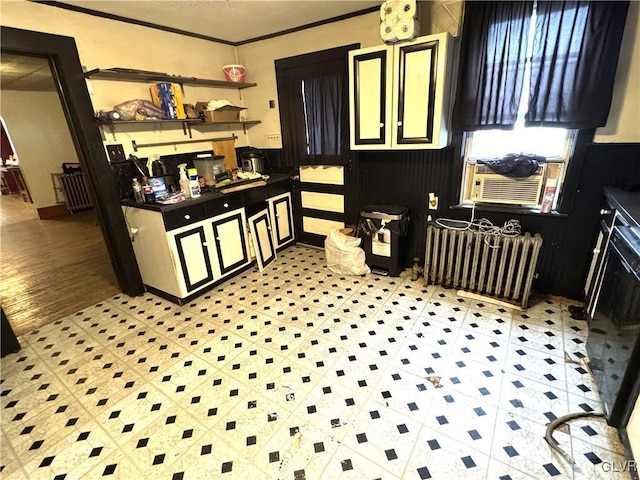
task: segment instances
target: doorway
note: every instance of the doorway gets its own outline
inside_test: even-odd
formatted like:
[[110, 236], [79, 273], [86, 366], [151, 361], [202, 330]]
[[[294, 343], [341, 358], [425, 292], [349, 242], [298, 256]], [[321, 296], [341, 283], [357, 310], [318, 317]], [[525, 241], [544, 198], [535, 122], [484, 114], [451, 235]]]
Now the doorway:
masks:
[[[2, 266], [0, 277], [2, 306], [15, 333], [20, 336], [103, 300], [120, 292], [95, 211], [84, 212], [72, 215], [65, 214], [42, 221], [37, 211], [59, 206], [51, 174], [61, 172], [61, 160], [77, 162], [78, 158], [55, 84], [49, 61], [45, 58], [8, 54], [3, 54], [1, 88], [3, 101], [1, 106], [3, 135], [2, 161], [3, 177], [7, 176], [8, 188], [0, 198], [0, 262]], [[20, 176], [23, 187], [12, 186], [8, 173]]]
[[2, 55], [11, 54], [44, 58], [48, 60], [69, 131], [75, 147], [76, 154], [92, 191], [96, 218], [94, 226], [100, 230], [112, 268], [121, 291], [130, 296], [136, 296], [144, 293], [144, 288], [121, 209], [116, 187], [102, 143], [100, 132], [94, 118], [93, 108], [86, 86], [74, 38], [0, 26], [1, 45]]

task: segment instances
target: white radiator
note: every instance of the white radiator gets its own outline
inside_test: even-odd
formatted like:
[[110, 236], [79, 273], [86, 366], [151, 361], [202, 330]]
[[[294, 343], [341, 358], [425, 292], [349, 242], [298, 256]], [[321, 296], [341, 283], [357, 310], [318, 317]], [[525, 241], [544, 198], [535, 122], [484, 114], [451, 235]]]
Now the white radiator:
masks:
[[83, 173], [75, 173], [73, 174], [62, 174], [58, 177], [63, 194], [64, 192], [65, 202], [68, 210], [72, 213], [90, 209], [93, 207], [90, 195], [84, 179]]
[[537, 261], [543, 238], [537, 233], [533, 237], [528, 233], [517, 236], [489, 236], [470, 230], [457, 230], [441, 228], [429, 225], [427, 229], [424, 275], [426, 283], [438, 284], [488, 296], [527, 308]]

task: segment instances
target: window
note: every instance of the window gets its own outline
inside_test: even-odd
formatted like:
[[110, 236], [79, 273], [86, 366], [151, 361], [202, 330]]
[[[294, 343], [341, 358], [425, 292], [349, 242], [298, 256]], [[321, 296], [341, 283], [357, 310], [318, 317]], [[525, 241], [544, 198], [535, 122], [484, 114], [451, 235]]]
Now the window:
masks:
[[[578, 129], [592, 129], [605, 125], [611, 101], [615, 68], [628, 4], [624, 2], [553, 2], [541, 0], [525, 1], [519, 2], [466, 2], [463, 28], [460, 70], [461, 74], [454, 112], [454, 129], [465, 134], [464, 159], [460, 199], [462, 203], [476, 202], [515, 205], [545, 212], [555, 209], [573, 151]], [[529, 165], [519, 176], [504, 172], [518, 154], [522, 165]], [[509, 165], [499, 164], [504, 157], [511, 157]], [[554, 194], [544, 196], [545, 190]]]
[[[544, 190], [548, 187], [553, 193], [547, 210], [555, 209], [572, 151], [577, 131], [559, 128], [518, 126], [512, 130], [484, 130], [466, 133], [465, 140], [464, 165], [460, 200], [462, 204], [478, 203], [497, 204], [507, 204], [540, 210], [544, 199]], [[510, 154], [533, 154], [545, 159], [533, 175], [521, 178], [510, 177], [496, 173], [480, 162], [484, 160], [503, 158]]]

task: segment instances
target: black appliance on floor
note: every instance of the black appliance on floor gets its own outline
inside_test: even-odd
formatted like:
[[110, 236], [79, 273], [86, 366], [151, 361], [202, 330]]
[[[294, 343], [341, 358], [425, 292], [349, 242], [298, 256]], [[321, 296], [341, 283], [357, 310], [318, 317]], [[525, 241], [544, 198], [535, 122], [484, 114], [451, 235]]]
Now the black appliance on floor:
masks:
[[596, 381], [606, 417], [609, 425], [620, 428], [625, 427], [636, 401], [640, 382], [640, 193], [605, 188], [606, 204], [601, 211], [600, 229], [585, 289], [587, 295], [585, 306], [588, 316], [589, 332], [587, 347], [590, 368]]

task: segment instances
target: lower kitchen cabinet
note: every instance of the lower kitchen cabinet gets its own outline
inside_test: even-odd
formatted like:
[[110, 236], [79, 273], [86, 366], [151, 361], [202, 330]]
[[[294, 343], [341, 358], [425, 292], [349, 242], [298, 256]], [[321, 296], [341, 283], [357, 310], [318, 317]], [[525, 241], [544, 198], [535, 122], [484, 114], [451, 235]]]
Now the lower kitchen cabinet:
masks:
[[244, 208], [224, 214], [204, 222], [210, 224], [213, 241], [215, 246], [216, 262], [221, 277], [225, 276], [242, 267], [247, 265], [250, 261], [247, 238], [246, 237], [246, 220]]
[[295, 238], [293, 226], [291, 195], [288, 189], [288, 176], [276, 174], [274, 179], [267, 185], [225, 195], [206, 196], [175, 205], [139, 205], [123, 202], [122, 209], [130, 235], [138, 266], [144, 283], [148, 291], [179, 304], [183, 304], [211, 289], [217, 283], [246, 269], [254, 259], [261, 270], [276, 258], [276, 250], [292, 243]]
[[161, 212], [126, 206], [122, 209], [131, 232], [132, 243], [143, 281], [149, 291], [180, 304], [197, 295], [219, 280], [245, 267], [250, 263], [246, 227], [246, 219], [244, 207], [210, 218], [167, 231], [165, 226], [166, 222]]
[[177, 231], [172, 232], [169, 240], [174, 259], [178, 258], [177, 265], [181, 272], [181, 279], [184, 283], [184, 288], [186, 292], [191, 292], [214, 281], [214, 277], [210, 254], [205, 232], [205, 225], [201, 224], [196, 226], [191, 226], [185, 227]]
[[270, 219], [267, 209], [265, 209], [251, 216], [248, 220], [250, 235], [258, 269], [261, 271], [276, 258], [276, 252]]
[[273, 240], [276, 250], [292, 242], [295, 238], [293, 222], [291, 192], [287, 192], [267, 199], [269, 214], [271, 219]]

